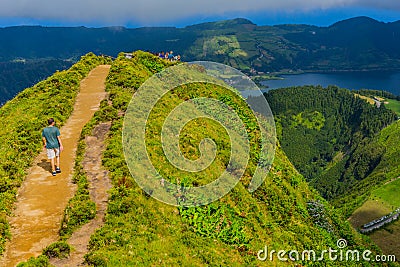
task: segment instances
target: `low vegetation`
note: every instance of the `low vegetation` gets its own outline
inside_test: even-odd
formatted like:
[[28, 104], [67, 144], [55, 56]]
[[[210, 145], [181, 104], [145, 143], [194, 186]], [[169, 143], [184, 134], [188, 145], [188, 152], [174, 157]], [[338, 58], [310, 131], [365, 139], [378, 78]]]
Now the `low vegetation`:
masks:
[[[131, 175], [125, 161], [122, 143], [122, 133], [124, 114], [132, 96], [147, 78], [173, 64], [141, 51], [136, 51], [130, 60], [121, 55], [113, 62], [106, 86], [109, 95], [108, 99], [103, 101], [99, 110], [89, 124], [83, 129], [82, 137], [90, 133], [91, 129], [100, 121], [113, 121], [102, 161], [104, 166], [109, 170], [113, 185], [111, 191], [104, 225], [92, 235], [89, 245], [89, 252], [85, 257], [87, 265], [98, 266], [165, 265], [172, 266], [251, 266], [269, 263], [257, 260], [257, 253], [267, 246], [271, 250], [315, 250], [317, 254], [330, 247], [335, 249], [337, 240], [342, 238], [347, 240], [349, 249], [372, 250], [374, 254], [381, 253], [379, 249], [370, 242], [369, 238], [355, 232], [345, 218], [328, 204], [316, 191], [310, 188], [303, 176], [296, 171], [278, 143], [274, 161], [264, 183], [252, 194], [246, 188], [246, 179], [242, 180], [228, 195], [213, 203], [205, 206], [188, 208], [170, 206], [153, 199], [138, 186]], [[294, 117], [296, 127], [302, 127], [314, 131], [323, 131], [330, 119], [322, 111], [305, 113], [297, 112]], [[194, 138], [181, 138], [180, 143], [189, 158], [198, 156], [197, 140], [204, 137], [202, 132], [195, 129], [184, 129]], [[79, 146], [75, 177], [85, 201], [76, 206], [86, 207], [86, 182], [80, 170], [79, 162], [84, 147], [81, 142]], [[297, 264], [312, 266], [358, 266], [359, 262], [334, 262], [326, 260], [313, 262], [298, 260]], [[191, 94], [191, 89], [201, 89], [205, 85], [191, 84], [187, 88], [177, 87], [174, 94], [185, 100], [198, 95]], [[47, 248], [45, 252], [65, 256], [69, 249], [62, 240]], [[65, 239], [86, 220], [74, 220], [71, 224], [67, 222], [62, 234]], [[19, 266], [49, 266], [48, 258], [43, 255]], [[197, 178], [189, 179], [178, 173], [176, 178], [171, 178], [171, 182], [194, 186]], [[153, 114], [154, 119], [166, 115], [168, 108], [168, 100]], [[246, 106], [240, 102], [234, 102], [224, 97], [227, 105], [238, 105], [239, 109], [246, 110]], [[215, 140], [222, 138], [219, 132], [212, 129], [206, 133]], [[147, 138], [157, 140], [157, 131], [147, 131]], [[216, 86], [207, 97], [218, 98], [218, 86]], [[89, 216], [85, 209], [77, 209], [73, 214]], [[278, 266], [286, 266], [287, 262], [279, 262], [276, 257], [271, 264]], [[221, 156], [230, 153], [225, 146], [220, 146]], [[161, 160], [161, 155], [154, 153], [154, 161]], [[170, 166], [163, 164], [165, 173], [169, 173]], [[363, 262], [363, 266], [374, 266], [368, 262]], [[252, 146], [257, 146], [256, 141], [252, 141]], [[253, 152], [257, 157], [257, 148]], [[203, 182], [209, 182], [206, 176]], [[282, 126], [278, 131], [284, 131]]]
[[[86, 258], [87, 263], [96, 266], [119, 266], [160, 264], [167, 265], [215, 266], [226, 265], [255, 265], [260, 263], [257, 259], [257, 252], [267, 246], [272, 249], [313, 249], [320, 251], [329, 247], [334, 247], [338, 238], [345, 238], [353, 248], [377, 250], [369, 242], [353, 231], [347, 221], [334, 211], [317, 193], [310, 189], [301, 175], [296, 171], [278, 145], [274, 163], [265, 183], [251, 195], [241, 182], [226, 196], [218, 201], [205, 206], [192, 208], [176, 208], [157, 201], [140, 189], [131, 176], [124, 159], [122, 143], [122, 133], [123, 117], [117, 115], [125, 111], [132, 95], [146, 78], [170, 64], [141, 51], [134, 53], [133, 59], [127, 59], [121, 56], [114, 62], [107, 80], [107, 89], [110, 93], [111, 107], [106, 107], [112, 114], [112, 127], [103, 158], [103, 164], [110, 172], [113, 183], [106, 218], [105, 225], [92, 236], [89, 245], [90, 251]], [[197, 147], [182, 139], [186, 147], [196, 151]], [[187, 90], [183, 90], [180, 96], [184, 99], [191, 98]], [[314, 221], [311, 214], [318, 215], [320, 219]], [[321, 264], [328, 266], [333, 262], [325, 261]], [[348, 262], [342, 266], [354, 264]], [[274, 264], [281, 264], [275, 260]]]
[[47, 257], [48, 258], [64, 258], [68, 257], [69, 253], [70, 253], [71, 249], [70, 245], [65, 242], [59, 241], [61, 242], [56, 242], [50, 245], [43, 250], [43, 255]]
[[10, 237], [9, 226], [7, 220], [7, 216], [11, 215], [18, 188], [22, 183], [26, 174], [27, 169], [31, 166], [33, 159], [38, 155], [42, 148], [41, 139], [41, 129], [46, 126], [46, 120], [50, 117], [54, 117], [60, 127], [71, 114], [75, 98], [79, 90], [80, 81], [97, 65], [105, 63], [107, 60], [102, 57], [98, 57], [91, 53], [82, 57], [81, 60], [66, 71], [57, 72], [49, 78], [22, 92], [13, 99], [0, 108], [0, 117], [2, 125], [0, 132], [0, 243], [0, 253], [3, 252], [6, 240]]
[[400, 117], [400, 96], [397, 96], [389, 92], [376, 90], [367, 90], [363, 89], [365, 90], [360, 90], [356, 91], [356, 95], [357, 95], [362, 98], [367, 100], [370, 104], [375, 104], [375, 100], [379, 100], [386, 108], [390, 109], [396, 113], [399, 119]]

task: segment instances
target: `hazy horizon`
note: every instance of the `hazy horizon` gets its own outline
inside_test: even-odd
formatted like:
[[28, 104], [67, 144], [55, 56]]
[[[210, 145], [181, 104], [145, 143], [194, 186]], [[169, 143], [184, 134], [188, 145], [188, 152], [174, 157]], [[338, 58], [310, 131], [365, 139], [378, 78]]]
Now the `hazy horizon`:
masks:
[[382, 22], [391, 22], [400, 20], [400, 2], [393, 0], [382, 0], [378, 2], [370, 0], [328, 0], [324, 1], [310, 0], [291, 0], [285, 1], [263, 0], [234, 1], [220, 0], [205, 0], [196, 2], [180, 0], [171, 0], [167, 2], [162, 2], [154, 0], [141, 1], [123, 0], [110, 1], [104, 0], [99, 0], [95, 2], [86, 0], [75, 0], [59, 2], [52, 0], [33, 0], [29, 1], [15, 0], [2, 0], [2, 7], [0, 11], [0, 27], [28, 25], [55, 26], [77, 26], [96, 27], [119, 26], [130, 28], [153, 26], [166, 27], [182, 27], [205, 22], [216, 21], [238, 18], [246, 18], [258, 25], [297, 24], [306, 24], [320, 26], [328, 26], [338, 21], [359, 16], [367, 16]]
[[256, 22], [250, 18], [244, 17], [240, 17], [224, 18], [218, 19], [218, 18], [191, 23], [179, 25], [159, 25], [143, 26], [137, 25], [139, 26], [121, 25], [98, 25], [100, 26], [92, 25], [71, 25], [65, 24], [67, 25], [49, 24], [27, 24], [3, 25], [0, 24], [0, 28], [27, 26], [50, 27], [78, 27], [95, 28], [114, 27], [116, 28], [121, 27], [129, 29], [143, 28], [150, 27], [148, 28], [155, 27], [153, 28], [160, 27], [169, 27], [184, 28], [190, 26], [204, 23], [222, 21], [227, 20], [242, 19], [246, 19], [250, 21], [258, 26], [270, 26], [290, 24], [302, 24], [315, 26], [322, 27], [328, 27], [338, 22], [358, 17], [368, 17], [375, 20], [379, 22], [390, 23], [400, 21], [400, 19], [390, 20], [380, 20], [376, 18], [369, 16], [363, 15], [358, 16], [348, 17], [341, 19], [335, 20], [328, 24], [320, 25], [316, 23], [288, 22], [281, 22], [266, 24], [261, 24]]

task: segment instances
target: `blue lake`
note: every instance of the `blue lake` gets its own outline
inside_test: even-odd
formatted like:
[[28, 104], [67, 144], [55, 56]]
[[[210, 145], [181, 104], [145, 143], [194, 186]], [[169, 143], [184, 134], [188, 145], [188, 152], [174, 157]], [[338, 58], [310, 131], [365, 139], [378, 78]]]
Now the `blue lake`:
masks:
[[282, 75], [280, 80], [270, 80], [262, 81], [261, 84], [269, 87], [265, 90], [296, 86], [311, 85], [319, 85], [326, 87], [329, 85], [335, 85], [341, 88], [345, 88], [353, 90], [362, 89], [371, 89], [388, 91], [396, 95], [400, 95], [400, 72], [376, 71], [378, 72], [354, 72], [332, 73], [310, 73], [287, 75]]

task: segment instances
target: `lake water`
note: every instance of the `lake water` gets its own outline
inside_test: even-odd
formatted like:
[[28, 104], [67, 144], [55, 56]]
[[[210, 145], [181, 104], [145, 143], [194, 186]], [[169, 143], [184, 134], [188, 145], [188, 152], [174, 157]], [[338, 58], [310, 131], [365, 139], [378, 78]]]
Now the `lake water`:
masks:
[[332, 73], [310, 73], [287, 75], [282, 75], [283, 80], [267, 80], [260, 83], [269, 87], [265, 91], [273, 89], [296, 86], [311, 85], [319, 85], [326, 87], [329, 85], [335, 85], [341, 88], [345, 88], [353, 90], [356, 89], [371, 89], [388, 91], [396, 95], [400, 95], [400, 72], [393, 72], [380, 71], [376, 72], [354, 72]]

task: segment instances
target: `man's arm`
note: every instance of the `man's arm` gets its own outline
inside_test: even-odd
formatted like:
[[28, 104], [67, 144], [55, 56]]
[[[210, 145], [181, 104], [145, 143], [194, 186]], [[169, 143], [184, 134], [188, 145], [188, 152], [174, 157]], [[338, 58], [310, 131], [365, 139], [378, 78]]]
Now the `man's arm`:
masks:
[[61, 138], [62, 137], [58, 136], [57, 137], [59, 143], [60, 149], [60, 151], [63, 151], [63, 147], [62, 143]]
[[43, 147], [44, 150], [46, 150], [46, 138], [44, 137], [42, 137]]

